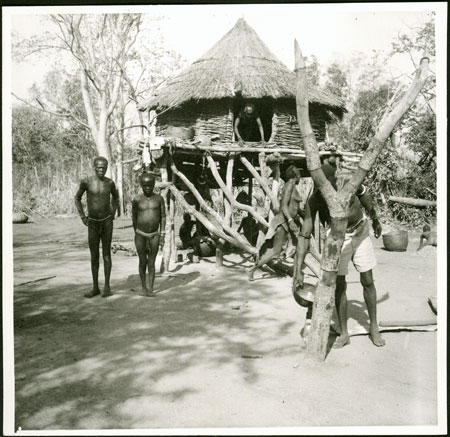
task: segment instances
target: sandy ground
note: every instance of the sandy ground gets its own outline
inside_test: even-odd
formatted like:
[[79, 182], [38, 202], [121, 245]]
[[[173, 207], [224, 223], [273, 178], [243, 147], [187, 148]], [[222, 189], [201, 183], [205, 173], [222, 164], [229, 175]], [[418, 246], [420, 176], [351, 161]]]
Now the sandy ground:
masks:
[[[331, 351], [324, 363], [311, 362], [303, 355], [299, 334], [305, 318], [305, 309], [298, 307], [291, 296], [291, 279], [271, 276], [259, 271], [256, 282], [248, 283], [243, 269], [250, 262], [238, 255], [226, 255], [224, 268], [216, 270], [213, 257], [198, 264], [173, 264], [170, 276], [157, 276], [156, 281], [158, 295], [154, 298], [140, 297], [133, 289], [138, 289], [137, 258], [120, 251], [113, 255], [112, 298], [83, 299], [91, 284], [86, 228], [76, 219], [54, 219], [41, 224], [14, 225], [14, 321], [16, 410], [14, 426], [24, 429], [60, 429], [329, 426], [346, 425], [432, 425], [437, 423], [436, 332], [407, 332], [385, 333], [385, 348], [375, 348], [366, 336], [352, 337], [351, 344], [344, 349]], [[418, 242], [417, 235], [411, 235], [407, 253], [394, 253], [383, 250], [381, 241], [375, 241], [378, 263], [374, 272], [379, 300], [379, 320], [415, 320], [433, 317], [426, 298], [436, 295], [436, 251], [430, 247], [419, 257], [415, 252]], [[357, 272], [351, 267], [348, 292], [350, 324], [367, 326], [368, 319]], [[131, 244], [133, 233], [127, 220], [117, 220], [114, 241]], [[19, 285], [26, 281], [52, 276], [57, 277], [32, 284]]]

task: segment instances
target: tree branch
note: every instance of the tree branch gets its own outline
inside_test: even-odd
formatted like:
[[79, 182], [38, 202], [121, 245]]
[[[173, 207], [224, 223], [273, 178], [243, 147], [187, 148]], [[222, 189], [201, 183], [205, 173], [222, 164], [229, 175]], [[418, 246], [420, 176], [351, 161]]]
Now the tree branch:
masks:
[[45, 108], [43, 104], [37, 99], [36, 99], [40, 107], [37, 107], [33, 105], [27, 101], [21, 98], [14, 93], [10, 93], [17, 99], [27, 105], [34, 109], [62, 118], [71, 118], [76, 122], [82, 126], [88, 129], [90, 129], [89, 125], [84, 122], [76, 117], [75, 117], [73, 113], [60, 113], [51, 111]]
[[361, 159], [357, 170], [350, 180], [343, 188], [342, 193], [344, 197], [350, 197], [355, 193], [359, 186], [363, 181], [367, 173], [373, 165], [376, 159], [393, 129], [398, 122], [404, 115], [412, 105], [425, 84], [427, 78], [429, 61], [428, 57], [423, 57], [420, 62], [420, 66], [412, 83], [408, 90], [391, 111], [383, 117], [378, 127], [375, 135], [370, 142], [368, 148]]

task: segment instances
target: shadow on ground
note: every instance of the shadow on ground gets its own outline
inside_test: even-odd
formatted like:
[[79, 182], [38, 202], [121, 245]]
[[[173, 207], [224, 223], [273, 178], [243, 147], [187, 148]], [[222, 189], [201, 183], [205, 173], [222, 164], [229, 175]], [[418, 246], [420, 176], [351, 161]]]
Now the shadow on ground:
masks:
[[[246, 312], [240, 284], [244, 284], [241, 271], [229, 268], [226, 275], [220, 274], [208, 278], [196, 271], [184, 273], [180, 270], [168, 276], [157, 275], [155, 283], [158, 295], [154, 298], [141, 297], [138, 293], [140, 283], [138, 273], [129, 275], [122, 280], [112, 280], [114, 296], [107, 299], [99, 297], [88, 299], [81, 297], [89, 289], [90, 281], [85, 250], [76, 252], [76, 246], [49, 241], [44, 244], [28, 245], [25, 251], [23, 242], [16, 242], [15, 262], [18, 268], [25, 266], [30, 273], [44, 270], [44, 266], [50, 263], [54, 271], [64, 272], [62, 280], [54, 285], [49, 281], [16, 287], [14, 301], [16, 396], [16, 424], [24, 429], [72, 429], [89, 427], [91, 418], [95, 415], [95, 427], [125, 427], [133, 425], [131, 412], [119, 408], [119, 417], [112, 418], [122, 403], [130, 399], [143, 397], [179, 399], [197, 390], [198, 385], [187, 383], [171, 387], [164, 384], [165, 377], [183, 374], [199, 365], [204, 365], [206, 356], [211, 368], [229, 363], [242, 363], [242, 354], [260, 354], [255, 346], [269, 340], [267, 331], [254, 329], [253, 324], [261, 322], [258, 314]], [[264, 300], [273, 293], [271, 285], [261, 284], [251, 291], [253, 299]], [[250, 360], [242, 364], [242, 379], [254, 381], [259, 377]], [[274, 342], [292, 327], [292, 322], [281, 323], [278, 331], [270, 333]], [[114, 256], [113, 266], [126, 262], [137, 268], [137, 260]], [[81, 271], [85, 272], [81, 279], [76, 275]], [[210, 286], [213, 278], [215, 287]]]

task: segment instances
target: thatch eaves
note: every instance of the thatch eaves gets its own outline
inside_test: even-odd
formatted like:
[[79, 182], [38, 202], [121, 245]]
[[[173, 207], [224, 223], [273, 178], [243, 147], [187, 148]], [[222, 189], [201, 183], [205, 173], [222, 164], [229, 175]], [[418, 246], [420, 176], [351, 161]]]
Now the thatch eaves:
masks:
[[[183, 72], [170, 80], [150, 98], [142, 104], [139, 109], [143, 110], [159, 108], [177, 107], [186, 102], [215, 99], [232, 98], [239, 94], [244, 98], [251, 99], [270, 97], [275, 99], [286, 98], [295, 98], [296, 92], [296, 82], [295, 73], [291, 71], [280, 61], [271, 52], [253, 29], [241, 18], [228, 33], [223, 36], [215, 45]], [[309, 98], [310, 102], [327, 106], [334, 112], [341, 114], [345, 111], [343, 102], [337, 97], [316, 87], [309, 87]]]

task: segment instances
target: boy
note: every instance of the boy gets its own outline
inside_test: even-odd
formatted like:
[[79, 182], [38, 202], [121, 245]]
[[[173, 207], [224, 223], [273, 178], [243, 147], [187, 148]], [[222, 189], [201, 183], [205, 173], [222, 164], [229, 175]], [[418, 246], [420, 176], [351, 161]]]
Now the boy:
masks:
[[[100, 240], [102, 243], [102, 247], [104, 266], [105, 284], [102, 297], [108, 297], [112, 295], [110, 288], [110, 277], [112, 265], [111, 258], [111, 245], [113, 229], [113, 220], [119, 205], [119, 195], [114, 183], [112, 180], [105, 176], [108, 165], [108, 162], [106, 158], [99, 156], [93, 160], [95, 175], [91, 177], [81, 180], [79, 188], [75, 196], [75, 204], [83, 223], [88, 227], [88, 240], [91, 257], [91, 267], [93, 282], [93, 290], [83, 296], [90, 298], [100, 294], [98, 283], [99, 257], [99, 250]], [[81, 200], [84, 193], [86, 191], [88, 216], [85, 215], [83, 206]]]
[[[160, 240], [163, 245], [165, 232], [165, 205], [163, 197], [153, 192], [155, 184], [155, 179], [150, 173], [143, 173], [140, 178], [140, 183], [143, 193], [132, 200], [132, 216], [133, 226], [135, 233], [135, 244], [139, 259], [139, 271], [142, 287], [142, 296], [153, 297], [156, 295], [153, 291], [154, 280], [155, 276], [155, 262]], [[149, 275], [148, 289], [146, 283], [146, 272], [147, 266]]]

